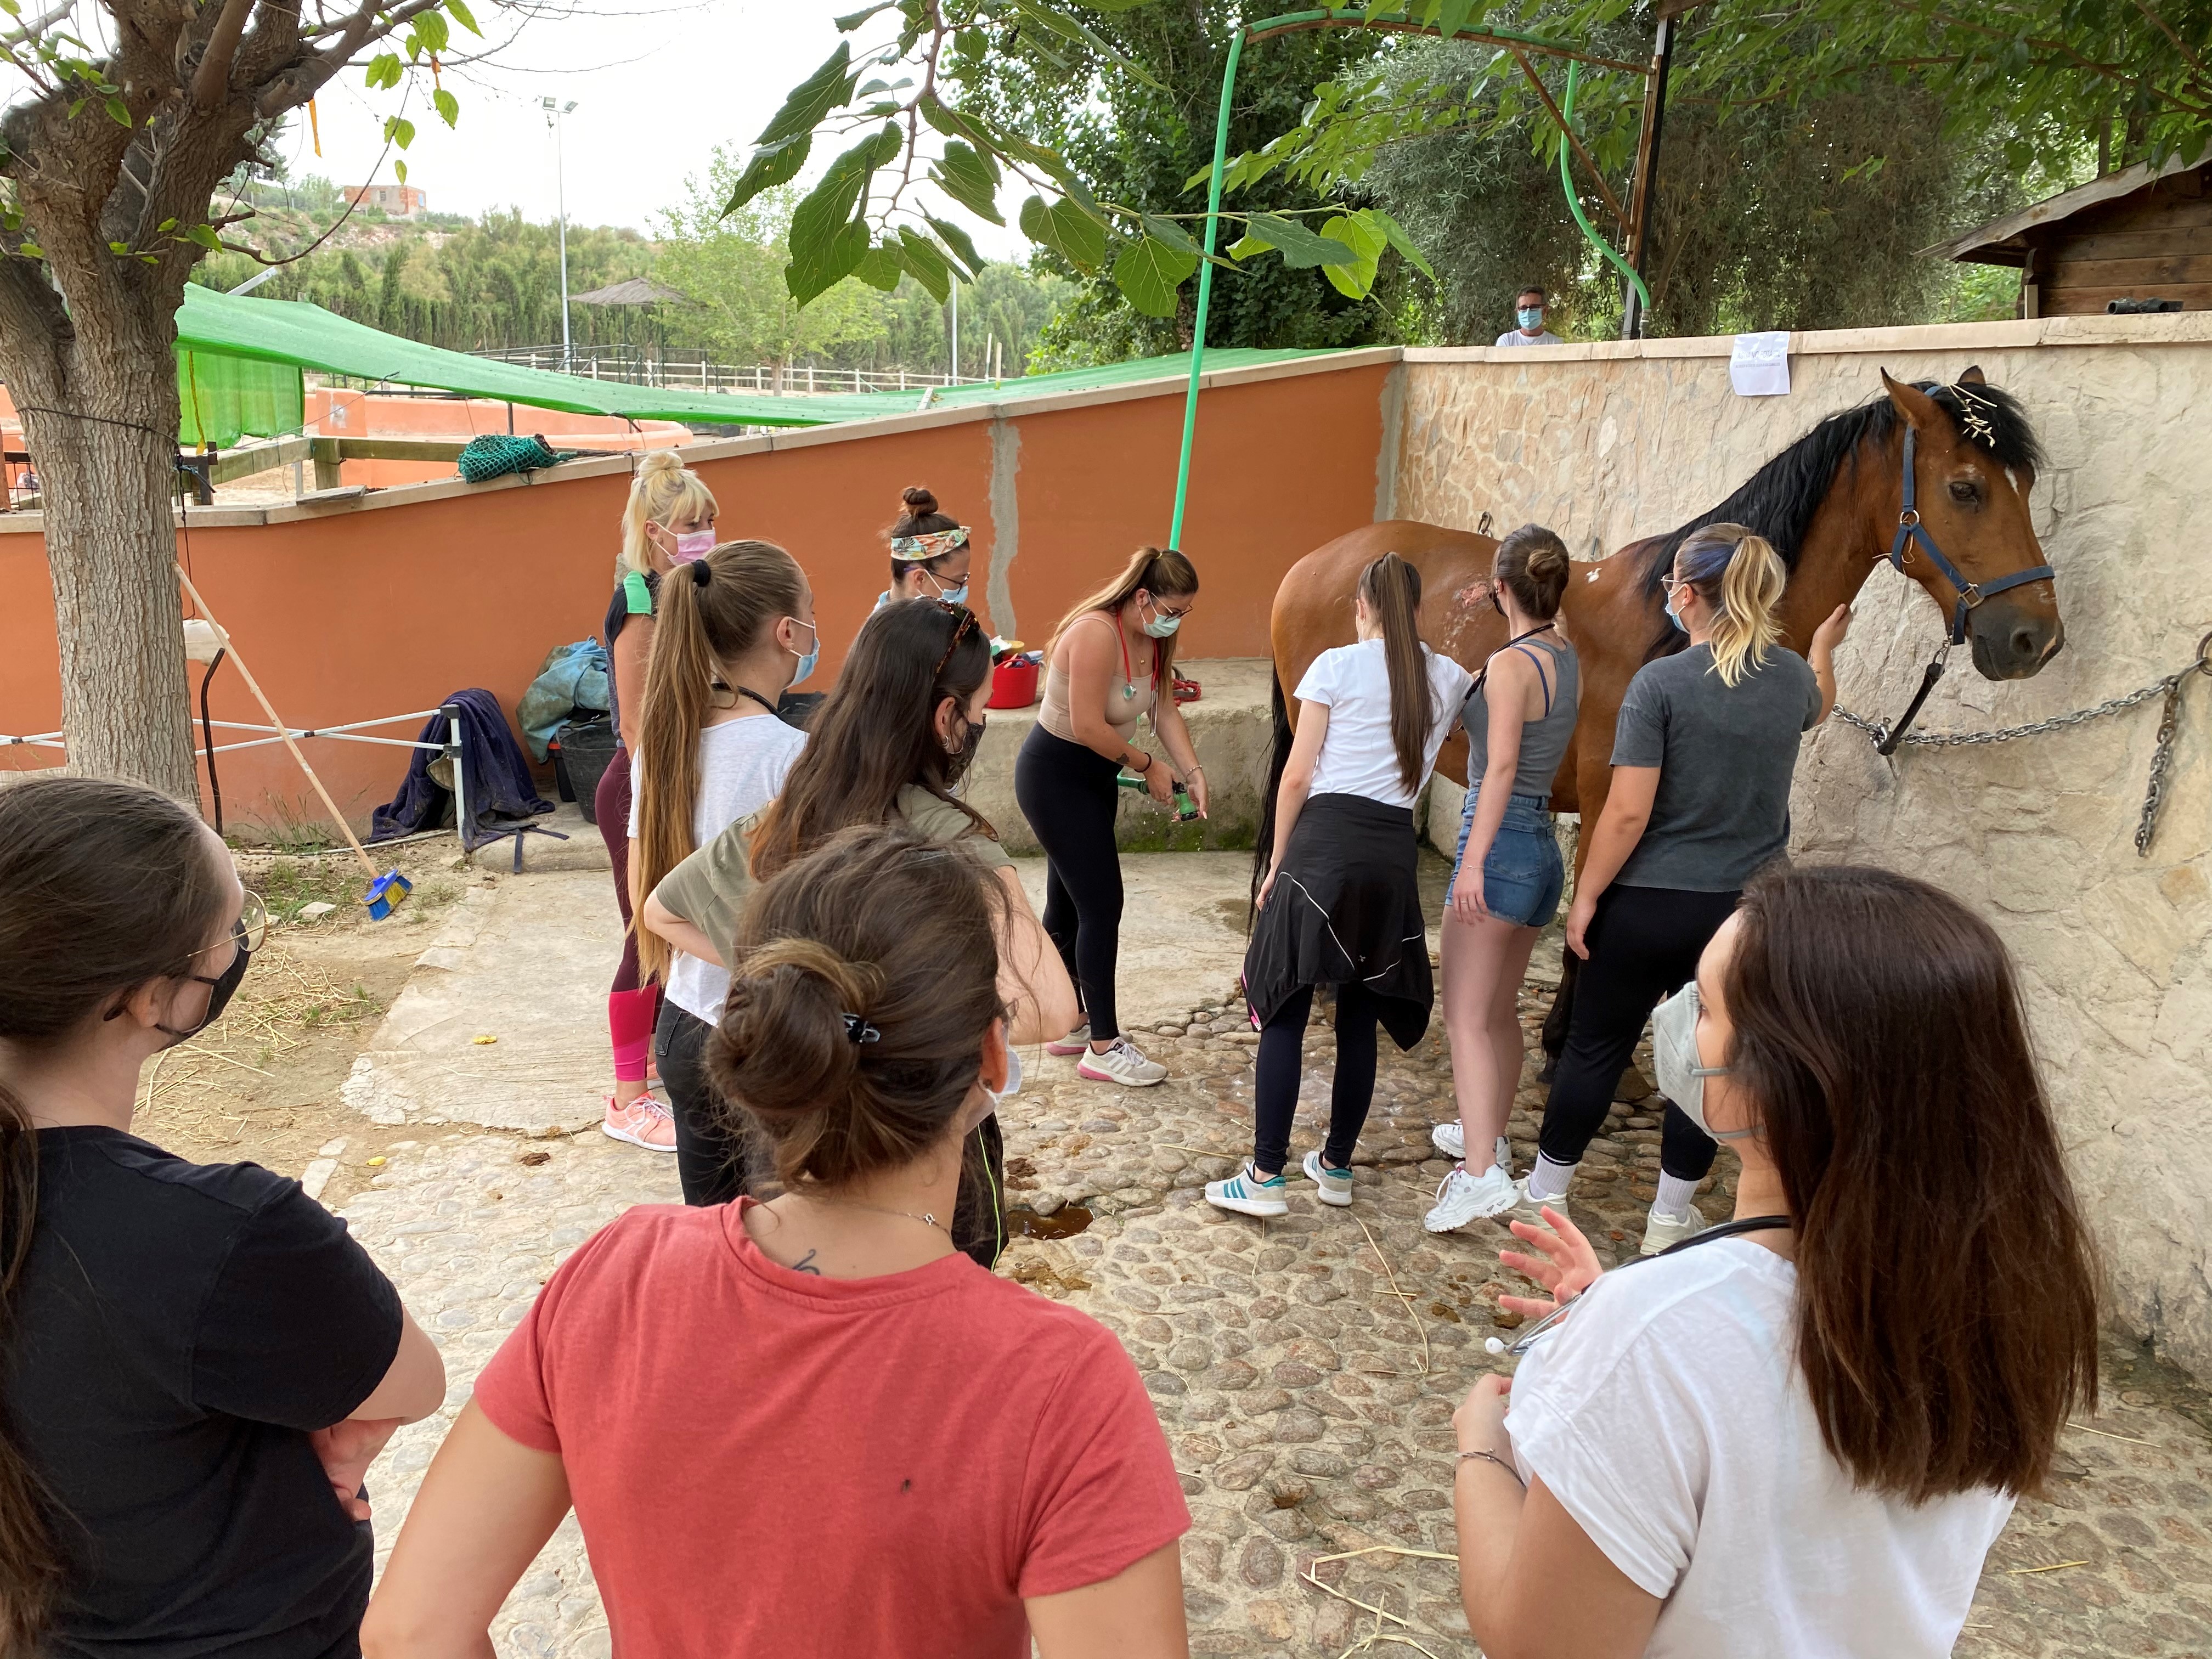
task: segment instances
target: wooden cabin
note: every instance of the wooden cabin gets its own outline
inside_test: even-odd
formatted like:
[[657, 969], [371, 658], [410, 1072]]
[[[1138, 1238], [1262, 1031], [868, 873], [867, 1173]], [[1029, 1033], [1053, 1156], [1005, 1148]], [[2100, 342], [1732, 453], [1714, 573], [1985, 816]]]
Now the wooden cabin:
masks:
[[[2021, 315], [2027, 318], [2106, 313], [2115, 301], [2136, 301], [2122, 309], [2212, 310], [2212, 161], [2186, 167], [2176, 158], [2158, 167], [2138, 163], [1979, 227], [1957, 240], [1929, 251], [1955, 261], [2019, 267], [2022, 273]], [[2178, 301], [2178, 307], [2140, 305], [2149, 301]]]

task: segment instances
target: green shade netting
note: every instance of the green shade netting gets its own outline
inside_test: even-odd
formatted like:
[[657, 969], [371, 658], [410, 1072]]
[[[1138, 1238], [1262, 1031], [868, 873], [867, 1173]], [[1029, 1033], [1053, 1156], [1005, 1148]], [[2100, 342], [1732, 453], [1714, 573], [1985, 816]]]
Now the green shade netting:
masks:
[[271, 437], [299, 432], [305, 420], [303, 374], [299, 366], [180, 349], [176, 353], [180, 405], [179, 447], [190, 448], [204, 443], [221, 447], [233, 447], [242, 434]]
[[[313, 304], [228, 295], [191, 283], [177, 317], [179, 355], [195, 361], [204, 386], [210, 359], [222, 358], [350, 376], [574, 412], [695, 423], [807, 427], [913, 413], [921, 405], [922, 390], [803, 397], [715, 394], [591, 379], [533, 369], [412, 342], [344, 319]], [[1181, 355], [938, 390], [932, 408], [999, 403], [1184, 376], [1189, 360]], [[1207, 370], [1223, 371], [1333, 354], [1322, 350], [1245, 349], [1207, 352]], [[185, 438], [196, 442], [187, 397]], [[239, 430], [260, 433], [264, 428], [242, 421]]]

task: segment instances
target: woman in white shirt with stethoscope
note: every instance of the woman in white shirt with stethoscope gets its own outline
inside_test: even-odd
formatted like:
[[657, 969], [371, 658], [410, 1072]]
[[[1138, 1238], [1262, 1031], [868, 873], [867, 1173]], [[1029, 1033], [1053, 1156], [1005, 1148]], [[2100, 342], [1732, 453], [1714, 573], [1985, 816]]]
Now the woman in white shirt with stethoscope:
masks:
[[1601, 1277], [1592, 1247], [1557, 1208], [1541, 1212], [1555, 1235], [1516, 1219], [1511, 1230], [1543, 1255], [1502, 1255], [1561, 1301], [1500, 1297], [1507, 1310], [1547, 1316], [1518, 1334], [1519, 1374], [1482, 1378], [1456, 1415], [1455, 1506], [1464, 1612], [1484, 1651], [1589, 1659], [1933, 1659], [1950, 1654], [2014, 1498], [2044, 1482], [2069, 1413], [2094, 1407], [2099, 1301], [2087, 1235], [2033, 1060], [2013, 963], [1990, 926], [1927, 883], [1875, 869], [1818, 866], [1758, 877], [1702, 953], [1695, 981], [1659, 1006], [1652, 1024], [1659, 1090], [1698, 1127], [1740, 1152], [1735, 1219]]

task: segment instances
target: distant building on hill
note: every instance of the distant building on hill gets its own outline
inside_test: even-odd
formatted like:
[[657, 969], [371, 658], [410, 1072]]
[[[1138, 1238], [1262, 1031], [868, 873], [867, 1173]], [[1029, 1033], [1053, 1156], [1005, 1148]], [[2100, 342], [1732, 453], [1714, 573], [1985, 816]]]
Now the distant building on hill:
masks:
[[428, 209], [425, 191], [414, 186], [400, 185], [374, 185], [344, 187], [343, 194], [349, 205], [376, 207], [396, 217], [412, 217]]

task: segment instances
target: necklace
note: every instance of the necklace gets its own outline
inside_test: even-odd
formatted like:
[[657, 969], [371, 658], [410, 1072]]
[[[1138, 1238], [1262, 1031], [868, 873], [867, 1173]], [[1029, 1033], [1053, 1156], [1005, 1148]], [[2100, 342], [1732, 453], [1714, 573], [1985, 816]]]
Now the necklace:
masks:
[[811, 1204], [854, 1208], [916, 1220], [943, 1232], [949, 1237], [949, 1231], [929, 1212], [915, 1213], [847, 1199], [823, 1198], [803, 1194], [794, 1195]]

